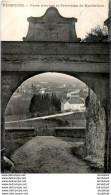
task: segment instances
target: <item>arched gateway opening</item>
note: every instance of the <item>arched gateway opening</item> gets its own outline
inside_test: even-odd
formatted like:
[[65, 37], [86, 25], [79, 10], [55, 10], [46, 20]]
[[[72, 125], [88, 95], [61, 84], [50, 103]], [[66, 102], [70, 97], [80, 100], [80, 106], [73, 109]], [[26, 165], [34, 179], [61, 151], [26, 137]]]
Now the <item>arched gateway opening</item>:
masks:
[[[36, 136], [37, 141], [46, 142], [46, 148], [50, 146], [52, 142], [56, 142], [54, 138], [51, 139], [51, 135], [58, 139], [58, 148], [60, 139], [64, 142], [74, 144], [69, 147], [70, 152], [75, 156], [79, 154], [86, 162], [86, 164], [90, 164], [91, 169], [84, 169], [84, 164], [81, 170], [76, 168], [76, 172], [101, 172], [104, 168], [105, 143], [106, 121], [106, 114], [104, 109], [101, 105], [99, 98], [97, 96], [87, 85], [76, 78], [67, 74], [51, 72], [36, 75], [24, 81], [15, 91], [11, 97], [7, 105], [5, 112], [5, 138], [6, 156], [10, 158], [15, 163], [15, 167], [10, 169], [11, 171], [24, 172], [34, 172], [38, 171], [42, 172], [44, 170], [35, 168], [30, 170], [30, 166], [26, 168], [24, 160], [24, 152], [22, 155], [22, 148], [19, 153], [19, 147], [22, 146], [30, 140], [33, 142], [34, 137]], [[67, 162], [65, 165], [65, 170], [62, 168], [61, 170], [57, 168], [54, 171], [64, 172], [63, 171], [69, 172], [75, 170], [71, 165], [72, 162], [70, 162], [70, 170], [67, 169]], [[46, 160], [45, 154], [41, 152], [41, 157], [39, 157], [39, 150], [38, 152], [38, 158], [42, 158], [43, 161]], [[46, 172], [49, 170], [45, 166], [44, 171]], [[19, 163], [22, 164], [23, 162], [23, 167], [19, 167]], [[49, 158], [47, 164], [50, 160], [50, 149], [49, 152]], [[56, 102], [53, 106], [52, 102], [55, 100]], [[61, 162], [61, 166], [64, 167], [64, 163]], [[28, 154], [26, 158], [28, 164]], [[39, 143], [36, 147], [39, 149]], [[33, 150], [30, 145], [30, 150], [34, 151]], [[51, 148], [56, 147], [52, 145]], [[55, 162], [57, 167], [57, 160], [56, 162]], [[54, 151], [52, 150], [54, 156]], [[52, 166], [54, 166], [54, 161]], [[39, 162], [37, 166], [39, 167]], [[74, 156], [71, 158], [75, 158]]]
[[[7, 104], [11, 97], [14, 92], [21, 83], [27, 79], [35, 75], [46, 72], [55, 72], [64, 73], [77, 78], [82, 81], [90, 88], [93, 90], [99, 99], [103, 108], [104, 108], [106, 117], [105, 147], [104, 168], [104, 172], [108, 172], [110, 167], [109, 158], [109, 125], [108, 118], [109, 90], [109, 43], [80, 43], [80, 39], [77, 38], [75, 30], [75, 22], [78, 21], [74, 18], [69, 18], [71, 19], [61, 17], [56, 8], [49, 8], [44, 16], [37, 18], [32, 17], [28, 19], [29, 23], [29, 30], [27, 35], [23, 42], [2, 42], [2, 78], [1, 82], [2, 92], [2, 97], [1, 99], [2, 107], [1, 111], [2, 121], [1, 135], [2, 139], [2, 157], [4, 157], [5, 139], [5, 111]], [[44, 33], [39, 37], [40, 31], [39, 33], [38, 22], [42, 29]], [[63, 37], [62, 34], [66, 29], [66, 33]], [[48, 26], [47, 33], [46, 30], [46, 26]], [[67, 26], [69, 30], [67, 32]], [[87, 105], [90, 103], [87, 101]]]

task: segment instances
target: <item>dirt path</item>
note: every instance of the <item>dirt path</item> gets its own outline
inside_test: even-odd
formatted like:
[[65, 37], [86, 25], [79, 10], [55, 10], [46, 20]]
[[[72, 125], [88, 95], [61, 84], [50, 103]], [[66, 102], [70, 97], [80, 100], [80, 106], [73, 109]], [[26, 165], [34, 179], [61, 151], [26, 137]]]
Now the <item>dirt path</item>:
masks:
[[76, 143], [63, 141], [59, 138], [57, 138], [50, 136], [39, 136], [41, 137], [36, 137], [27, 142], [26, 144], [21, 147], [12, 155], [11, 159], [15, 162], [16, 166], [11, 171], [11, 172], [24, 173], [91, 173], [93, 172], [87, 164], [80, 159], [79, 159], [71, 154], [71, 149], [75, 144]]

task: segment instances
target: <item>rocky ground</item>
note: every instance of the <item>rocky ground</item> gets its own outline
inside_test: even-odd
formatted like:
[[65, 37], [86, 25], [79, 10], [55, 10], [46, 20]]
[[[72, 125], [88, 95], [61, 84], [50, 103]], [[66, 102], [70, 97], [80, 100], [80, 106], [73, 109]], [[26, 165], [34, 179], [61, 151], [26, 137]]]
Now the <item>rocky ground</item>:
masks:
[[29, 141], [14, 152], [11, 158], [15, 163], [15, 167], [12, 167], [11, 170], [12, 173], [95, 173], [95, 171], [91, 169], [87, 163], [73, 155], [71, 151], [74, 146], [76, 146], [82, 143], [74, 142], [70, 142], [64, 141], [59, 138], [58, 138], [51, 136], [37, 136]]

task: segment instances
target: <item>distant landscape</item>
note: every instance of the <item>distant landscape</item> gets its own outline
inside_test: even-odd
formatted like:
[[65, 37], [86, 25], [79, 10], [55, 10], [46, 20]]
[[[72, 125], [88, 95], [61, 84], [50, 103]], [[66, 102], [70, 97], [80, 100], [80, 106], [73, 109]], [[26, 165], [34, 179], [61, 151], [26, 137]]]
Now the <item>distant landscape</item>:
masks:
[[[38, 75], [31, 78], [22, 83], [14, 93], [9, 102], [6, 109], [6, 121], [18, 120], [25, 119], [37, 116], [42, 116], [56, 113], [61, 112], [61, 103], [64, 99], [68, 99], [67, 96], [68, 93], [75, 92], [75, 94], [84, 99], [87, 97], [87, 87], [84, 83], [73, 77], [64, 74], [56, 73], [45, 73]], [[35, 96], [36, 102], [32, 102], [34, 98]]]

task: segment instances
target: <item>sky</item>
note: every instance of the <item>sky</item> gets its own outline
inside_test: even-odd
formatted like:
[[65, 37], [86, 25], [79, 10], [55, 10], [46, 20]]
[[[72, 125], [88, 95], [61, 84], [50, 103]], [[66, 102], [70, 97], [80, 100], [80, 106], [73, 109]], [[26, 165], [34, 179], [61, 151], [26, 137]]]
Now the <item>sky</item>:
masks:
[[70, 76], [66, 74], [59, 73], [53, 72], [54, 73], [50, 72], [46, 72], [48, 73], [43, 73], [32, 77], [28, 79], [22, 83], [22, 86], [28, 84], [29, 86], [29, 82], [31, 85], [32, 83], [37, 84], [40, 82], [49, 82], [61, 84], [67, 84], [65, 85], [69, 84], [67, 85], [72, 84], [79, 85], [83, 87], [87, 87], [86, 86], [83, 82], [76, 78], [72, 76]]
[[[1, 40], [4, 41], [22, 41], [22, 37], [26, 37], [28, 30], [28, 24], [27, 18], [31, 16], [35, 17], [39, 17], [43, 15], [48, 8], [48, 7], [53, 6], [57, 7], [58, 10], [61, 16], [70, 18], [73, 17], [77, 18], [76, 29], [77, 37], [80, 38], [84, 38], [89, 31], [90, 33], [90, 30], [98, 25], [102, 26], [104, 22], [108, 17], [108, 0], [67, 0], [69, 1], [63, 0], [44, 0], [46, 1], [40, 0], [18, 0], [3, 0], [1, 4]], [[92, 6], [96, 6], [97, 7], [92, 7]]]

